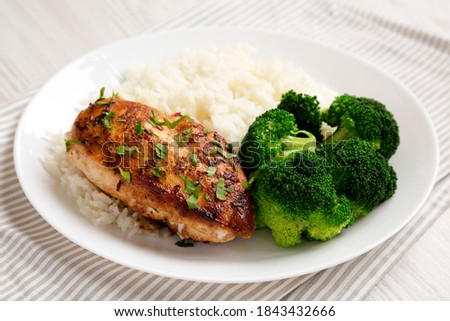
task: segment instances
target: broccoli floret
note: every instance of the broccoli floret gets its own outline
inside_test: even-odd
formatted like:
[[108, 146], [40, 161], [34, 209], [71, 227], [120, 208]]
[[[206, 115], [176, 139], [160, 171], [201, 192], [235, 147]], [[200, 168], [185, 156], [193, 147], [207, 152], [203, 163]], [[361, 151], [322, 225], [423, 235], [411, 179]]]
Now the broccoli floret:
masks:
[[336, 142], [354, 137], [358, 137], [369, 142], [375, 150], [378, 150], [382, 155], [388, 159], [394, 154], [399, 144], [399, 130], [398, 125], [392, 113], [388, 111], [383, 104], [373, 99], [362, 97], [357, 97], [346, 94], [336, 98], [328, 109], [322, 113], [322, 120], [332, 126], [337, 126], [336, 130], [331, 136], [327, 138], [326, 142]]
[[[239, 154], [241, 161], [241, 165], [248, 173], [255, 170], [260, 166], [273, 160], [277, 160], [287, 158], [291, 153], [305, 149], [315, 149], [316, 138], [311, 133], [304, 131], [299, 131], [293, 115], [286, 111], [274, 108], [269, 110], [258, 116], [250, 126], [246, 134], [241, 143]], [[298, 137], [302, 135], [305, 137]]]
[[319, 102], [315, 96], [311, 96], [306, 94], [298, 93], [292, 90], [290, 90], [282, 95], [281, 100], [277, 108], [284, 110], [293, 114], [296, 120], [296, 123], [299, 129], [308, 131], [315, 136], [318, 142], [322, 141], [323, 137], [321, 131], [322, 122], [320, 112]]
[[353, 138], [334, 144], [326, 144], [317, 149], [316, 153], [326, 158], [327, 162], [332, 174], [334, 184], [339, 195], [344, 195], [351, 202], [355, 219], [368, 213], [376, 206], [388, 199], [395, 193], [397, 186], [397, 175], [393, 168], [381, 154], [373, 150], [370, 143], [358, 138]]
[[268, 163], [259, 168], [256, 179], [252, 186], [251, 195], [256, 213], [257, 229], [270, 228], [276, 244], [283, 247], [289, 247], [299, 244], [304, 239], [326, 241], [339, 234], [341, 230], [351, 224], [353, 220], [352, 209], [349, 201], [343, 196], [338, 196], [332, 181], [332, 177], [326, 165], [325, 159], [312, 152], [306, 151], [295, 153], [289, 158]]

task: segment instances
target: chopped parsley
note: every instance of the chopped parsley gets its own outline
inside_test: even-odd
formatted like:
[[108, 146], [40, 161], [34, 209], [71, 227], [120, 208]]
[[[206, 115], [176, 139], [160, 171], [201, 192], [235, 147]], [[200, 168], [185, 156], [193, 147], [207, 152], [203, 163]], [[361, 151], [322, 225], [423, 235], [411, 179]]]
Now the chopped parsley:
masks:
[[224, 185], [225, 183], [223, 178], [220, 178], [217, 185], [216, 192], [216, 197], [220, 200], [226, 200], [225, 192], [224, 187]]
[[164, 172], [164, 174], [166, 173], [166, 169], [163, 167], [158, 167], [158, 166], [153, 169], [153, 175], [159, 178], [162, 178]]
[[98, 101], [104, 99], [105, 97], [104, 98], [105, 87], [102, 87], [100, 90], [98, 99], [96, 100]]
[[140, 136], [144, 131], [144, 129], [142, 125], [141, 121], [138, 121], [134, 129], [135, 129], [136, 133]]
[[120, 174], [128, 184], [129, 183], [131, 182], [131, 176], [130, 172], [126, 171], [125, 171], [120, 167], [118, 167]]
[[74, 139], [65, 139], [65, 143], [66, 149], [67, 151], [70, 147], [70, 144], [74, 143], [77, 144], [82, 144], [82, 142], [78, 140]]
[[202, 187], [201, 185], [197, 185], [192, 193], [188, 199], [186, 199], [186, 202], [190, 210], [191, 209], [196, 209], [198, 208], [197, 204], [200, 193]]
[[198, 158], [197, 154], [193, 151], [189, 153], [188, 153], [187, 157], [191, 159], [191, 163], [194, 167], [195, 166], [198, 164]]
[[208, 167], [207, 171], [206, 171], [209, 177], [211, 177], [216, 173], [217, 169], [216, 167], [211, 166], [209, 167]]
[[114, 117], [115, 117], [115, 112], [110, 112], [106, 114], [103, 119], [103, 123], [104, 127], [108, 129], [108, 130], [112, 130], [113, 129], [109, 122], [109, 120]]
[[185, 177], [181, 174], [179, 174], [179, 176], [185, 183], [185, 188], [184, 192], [190, 196], [186, 200], [186, 202], [189, 208], [190, 209], [194, 209], [198, 208], [197, 204], [199, 195], [202, 188], [202, 187], [199, 182], [190, 179]]
[[161, 126], [166, 126], [172, 129], [173, 129], [178, 126], [178, 125], [182, 120], [187, 119], [191, 120], [191, 118], [187, 115], [182, 116], [176, 120], [172, 122], [171, 122], [167, 120], [160, 120], [154, 110], [152, 110], [152, 118], [148, 119], [148, 122], [154, 126], [154, 127]]
[[118, 146], [116, 149], [117, 154], [121, 155], [125, 155], [127, 152], [139, 154], [139, 149], [135, 146], [131, 147], [125, 146], [121, 145], [123, 146]]
[[165, 121], [163, 121], [159, 120], [159, 119], [154, 110], [152, 110], [152, 120], [154, 124], [159, 125], [164, 125]]
[[104, 95], [105, 91], [105, 87], [102, 87], [100, 90], [99, 97], [95, 102], [95, 104], [99, 106], [111, 104], [113, 99], [119, 96], [119, 93], [115, 93], [113, 90], [111, 98], [107, 101], [102, 101], [105, 99]]
[[195, 246], [193, 245], [195, 244], [191, 242], [187, 242], [184, 240], [180, 240], [175, 243], [176, 246], [186, 248]]
[[210, 152], [210, 156], [212, 156], [218, 153], [219, 154], [223, 156], [224, 158], [228, 159], [232, 158], [237, 157], [237, 155], [230, 153], [220, 148], [216, 147], [214, 147]]
[[208, 194], [204, 194], [204, 198], [209, 202], [211, 202], [211, 200]]
[[216, 197], [220, 200], [226, 200], [225, 191], [231, 193], [233, 192], [233, 189], [230, 187], [225, 187], [225, 182], [223, 178], [220, 178], [217, 185], [216, 192]]
[[156, 157], [162, 159], [167, 159], [168, 153], [168, 146], [164, 144], [160, 143], [155, 143], [155, 149]]
[[165, 121], [164, 124], [165, 125], [170, 128], [173, 129], [183, 120], [186, 119], [192, 120], [191, 119], [188, 115], [183, 115], [185, 116], [182, 116], [173, 122]]

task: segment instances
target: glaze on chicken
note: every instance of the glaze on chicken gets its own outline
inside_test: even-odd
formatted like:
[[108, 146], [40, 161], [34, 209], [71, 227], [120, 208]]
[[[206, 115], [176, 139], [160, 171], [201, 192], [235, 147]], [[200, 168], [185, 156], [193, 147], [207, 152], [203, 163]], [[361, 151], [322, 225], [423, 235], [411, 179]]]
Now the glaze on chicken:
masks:
[[96, 100], [78, 115], [71, 130], [67, 135], [68, 143], [67, 154], [69, 161], [83, 172], [91, 182], [108, 194], [122, 201], [128, 206], [143, 216], [165, 223], [170, 229], [184, 239], [216, 243], [227, 242], [238, 236], [246, 238], [251, 236], [255, 227], [254, 214], [248, 191], [243, 186], [247, 180], [239, 164], [239, 158], [228, 149], [226, 141], [216, 132], [207, 130], [200, 124], [189, 118], [178, 113], [166, 117], [156, 109], [143, 104], [124, 100], [117, 97]]

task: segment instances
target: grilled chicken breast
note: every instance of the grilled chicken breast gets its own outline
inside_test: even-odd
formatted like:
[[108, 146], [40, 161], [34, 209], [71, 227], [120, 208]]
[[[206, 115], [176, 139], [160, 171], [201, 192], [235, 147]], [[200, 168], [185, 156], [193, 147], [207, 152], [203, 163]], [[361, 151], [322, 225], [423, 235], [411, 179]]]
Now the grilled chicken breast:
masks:
[[91, 182], [108, 194], [122, 201], [135, 211], [146, 217], [163, 222], [183, 239], [217, 243], [230, 241], [237, 236], [247, 238], [251, 236], [255, 226], [253, 208], [248, 193], [243, 185], [246, 178], [239, 164], [239, 159], [227, 149], [227, 142], [216, 132], [209, 132], [200, 124], [187, 117], [177, 113], [166, 117], [158, 110], [140, 103], [127, 101], [117, 97], [98, 100], [79, 114], [67, 136], [68, 147], [67, 154], [69, 161], [83, 172]]

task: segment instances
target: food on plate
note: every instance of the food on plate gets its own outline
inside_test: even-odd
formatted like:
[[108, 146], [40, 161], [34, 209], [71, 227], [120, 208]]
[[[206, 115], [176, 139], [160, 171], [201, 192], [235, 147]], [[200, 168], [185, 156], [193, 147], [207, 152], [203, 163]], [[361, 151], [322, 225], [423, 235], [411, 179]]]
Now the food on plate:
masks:
[[297, 93], [293, 90], [290, 90], [282, 95], [281, 100], [277, 107], [278, 108], [286, 111], [294, 115], [297, 127], [314, 135], [317, 141], [321, 142], [323, 138], [322, 131], [322, 123], [319, 102], [317, 97], [302, 93]]
[[282, 159], [297, 151], [307, 150], [315, 148], [316, 142], [315, 136], [306, 131], [300, 131], [297, 126], [295, 117], [290, 113], [281, 109], [271, 109], [258, 116], [250, 126], [241, 143], [240, 150], [240, 155], [244, 169], [249, 173], [255, 170], [262, 165], [274, 160]]
[[377, 150], [385, 157], [389, 159], [395, 152], [400, 142], [398, 125], [392, 113], [386, 109], [385, 105], [371, 98], [359, 97], [345, 94], [336, 98], [331, 105], [328, 110], [324, 111], [322, 119], [331, 126], [337, 126], [336, 131], [327, 139], [336, 142], [354, 137], [358, 137], [369, 142], [375, 150]]
[[206, 49], [184, 51], [175, 58], [155, 64], [133, 66], [124, 73], [121, 84], [115, 88], [122, 94], [105, 98], [103, 88], [99, 98], [80, 114], [66, 140], [67, 158], [81, 173], [68, 163], [66, 157], [60, 160], [61, 181], [71, 195], [76, 198], [79, 210], [96, 224], [116, 224], [130, 235], [143, 231], [154, 231], [166, 226], [180, 237], [179, 246], [189, 247], [188, 239], [213, 243], [227, 242], [238, 236], [248, 239], [255, 229], [270, 229], [278, 246], [290, 247], [307, 240], [329, 240], [393, 195], [397, 187], [397, 175], [387, 161], [399, 146], [399, 129], [394, 117], [382, 103], [370, 98], [342, 95], [316, 82], [300, 68], [280, 59], [264, 59], [255, 55], [256, 50], [246, 44], [235, 44], [224, 48], [210, 47]]
[[227, 148], [227, 143], [217, 132], [209, 130], [189, 117], [176, 113], [166, 116], [158, 110], [140, 103], [125, 100], [114, 95], [110, 98], [103, 98], [103, 88], [99, 99], [80, 112], [67, 136], [67, 156], [69, 161], [83, 172], [90, 181], [109, 195], [120, 200], [141, 215], [164, 223], [181, 238], [214, 243], [228, 242], [238, 236], [246, 238], [251, 236], [255, 226], [253, 209], [248, 192], [243, 185], [247, 180], [239, 164], [238, 157]]
[[306, 151], [294, 153], [288, 158], [264, 164], [255, 172], [256, 178], [251, 187], [252, 200], [255, 206], [257, 229], [269, 228], [277, 245], [284, 247], [291, 247], [300, 243], [305, 239], [325, 241], [335, 236], [353, 221], [352, 209], [349, 201], [343, 196], [338, 196], [332, 180], [331, 174], [323, 159], [314, 152]]
[[373, 149], [370, 143], [359, 138], [353, 138], [333, 144], [325, 144], [317, 150], [317, 153], [325, 157], [330, 168], [334, 184], [338, 193], [347, 197], [352, 205], [354, 219], [366, 215], [378, 205], [391, 197], [395, 192], [397, 185], [397, 175], [393, 168], [388, 162], [385, 157]]
[[[278, 108], [266, 111], [253, 122], [243, 140], [240, 155], [245, 164], [251, 164], [249, 187], [255, 210], [257, 229], [270, 229], [277, 245], [284, 247], [290, 247], [301, 243], [304, 239], [326, 241], [336, 236], [345, 228], [351, 225], [354, 220], [371, 212], [374, 208], [394, 195], [397, 187], [397, 174], [387, 160], [395, 151], [399, 143], [398, 134], [398, 126], [394, 117], [381, 103], [372, 99], [345, 95], [337, 97], [329, 109], [319, 112], [323, 120], [332, 120], [324, 126], [340, 124], [336, 131], [321, 144], [317, 144], [315, 136], [305, 130], [315, 128], [308, 125], [317, 121], [318, 112], [314, 102], [314, 97], [289, 91], [283, 97]], [[303, 145], [296, 142], [300, 140], [311, 140]], [[373, 124], [369, 122], [369, 116], [374, 118]], [[308, 144], [315, 148], [306, 148]]]

